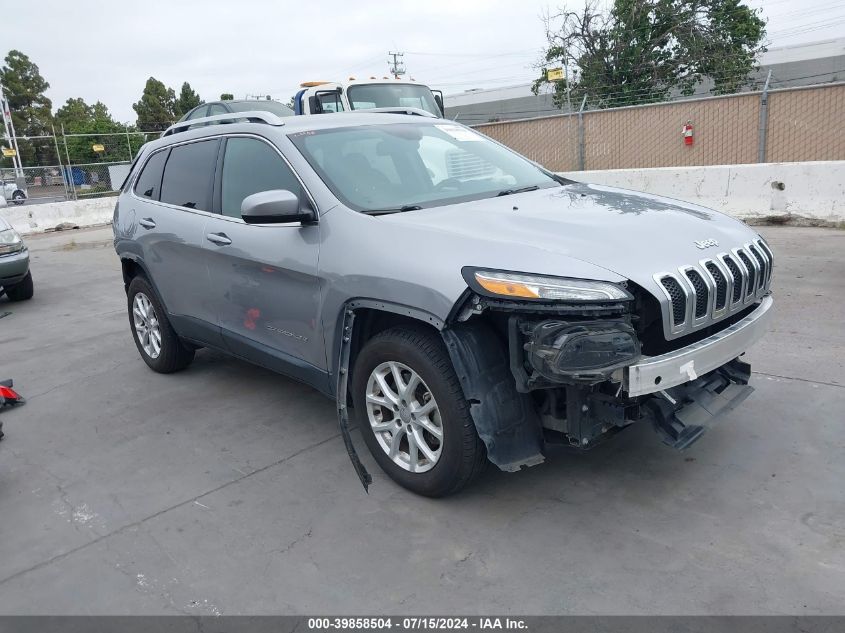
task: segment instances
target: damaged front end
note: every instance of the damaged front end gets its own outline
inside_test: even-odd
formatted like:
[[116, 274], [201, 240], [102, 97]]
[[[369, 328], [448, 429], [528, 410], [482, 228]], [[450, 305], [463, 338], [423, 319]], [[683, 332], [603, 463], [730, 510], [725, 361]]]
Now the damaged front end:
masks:
[[[469, 403], [478, 433], [487, 446], [489, 460], [506, 472], [541, 463], [546, 445], [561, 444], [580, 449], [591, 448], [637, 421], [649, 421], [665, 444], [680, 450], [690, 447], [712, 423], [745, 399], [753, 389], [747, 384], [751, 367], [737, 358], [748, 345], [730, 350], [723, 343], [720, 357], [707, 358], [700, 375], [695, 373], [696, 359], [683, 357], [684, 348], [652, 357], [654, 325], [659, 316], [639, 289], [625, 290], [624, 298], [575, 302], [555, 302], [491, 296], [472, 287], [459, 304], [442, 333]], [[645, 367], [652, 358], [659, 358], [667, 370], [665, 389], [658, 375], [649, 387], [639, 384], [633, 390], [629, 372], [634, 368]], [[691, 347], [701, 350], [709, 346], [706, 336]]]

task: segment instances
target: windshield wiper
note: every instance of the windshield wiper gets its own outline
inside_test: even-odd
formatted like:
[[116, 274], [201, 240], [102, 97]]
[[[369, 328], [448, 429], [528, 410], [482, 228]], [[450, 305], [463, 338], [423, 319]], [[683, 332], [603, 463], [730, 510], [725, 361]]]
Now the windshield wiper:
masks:
[[400, 207], [380, 209], [370, 209], [361, 211], [362, 213], [370, 215], [379, 215], [418, 210], [422, 209], [422, 207], [418, 205], [404, 205]]
[[534, 191], [539, 189], [539, 185], [533, 185], [520, 188], [510, 189], [506, 189], [498, 192], [497, 197], [520, 193], [525, 192]]

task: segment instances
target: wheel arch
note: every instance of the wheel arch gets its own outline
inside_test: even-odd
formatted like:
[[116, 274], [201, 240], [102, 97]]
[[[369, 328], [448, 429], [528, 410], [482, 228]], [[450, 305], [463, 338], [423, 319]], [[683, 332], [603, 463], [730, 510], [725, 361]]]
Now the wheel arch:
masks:
[[166, 312], [168, 312], [167, 307], [164, 302], [155, 282], [143, 261], [138, 257], [128, 254], [121, 254], [120, 258], [125, 291], [128, 295], [129, 286], [134, 278], [140, 276], [144, 278], [152, 288], [156, 295], [156, 297]]
[[146, 267], [138, 258], [124, 255], [122, 255], [120, 259], [125, 290], [128, 290], [129, 285], [134, 278], [138, 276], [142, 276], [152, 285], [153, 283]]
[[349, 368], [354, 367], [355, 361], [359, 352], [366, 342], [382, 332], [395, 327], [407, 327], [427, 329], [438, 333], [444, 326], [442, 321], [433, 315], [416, 309], [387, 302], [371, 302], [362, 300], [350, 302], [347, 307], [355, 312], [355, 320], [351, 335], [350, 348]]
[[360, 460], [351, 438], [349, 427], [348, 411], [351, 404], [349, 388], [349, 377], [358, 353], [365, 343], [380, 332], [402, 325], [432, 329], [439, 332], [446, 325], [443, 321], [431, 313], [413, 307], [387, 301], [381, 301], [360, 298], [350, 300], [343, 304], [341, 312], [336, 321], [337, 325], [332, 344], [327, 346], [330, 356], [327, 360], [334, 379], [331, 386], [335, 391], [339, 425], [349, 457], [363, 486], [366, 491], [372, 482], [372, 478]]
[[543, 462], [543, 442], [541, 422], [527, 394], [519, 393], [510, 369], [507, 347], [498, 340], [495, 333], [485, 321], [477, 319], [466, 322], [455, 322], [451, 314], [448, 323], [426, 312], [404, 306], [378, 301], [353, 300], [345, 303], [343, 314], [338, 320], [336, 392], [340, 426], [349, 455], [365, 489], [372, 480], [358, 458], [348, 431], [349, 378], [357, 353], [367, 341], [380, 332], [399, 325], [434, 329], [442, 337], [470, 408], [470, 412], [479, 434], [487, 449], [488, 458], [502, 470], [511, 471]]

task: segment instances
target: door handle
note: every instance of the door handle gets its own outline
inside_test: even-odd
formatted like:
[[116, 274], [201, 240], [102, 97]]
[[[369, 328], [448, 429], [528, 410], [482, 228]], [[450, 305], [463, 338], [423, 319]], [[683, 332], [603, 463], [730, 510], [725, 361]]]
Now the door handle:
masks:
[[156, 222], [151, 218], [143, 218], [138, 221], [141, 226], [148, 229], [156, 228]]
[[210, 241], [218, 245], [228, 245], [232, 243], [232, 240], [227, 237], [224, 233], [210, 233], [206, 236], [208, 241]]

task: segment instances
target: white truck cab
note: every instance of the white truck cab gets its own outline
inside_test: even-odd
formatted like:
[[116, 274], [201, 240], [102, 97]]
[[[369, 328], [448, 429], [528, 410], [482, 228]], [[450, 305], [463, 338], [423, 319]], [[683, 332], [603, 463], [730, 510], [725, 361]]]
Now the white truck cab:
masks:
[[418, 108], [439, 117], [443, 117], [443, 96], [439, 90], [431, 90], [428, 86], [409, 80], [385, 78], [379, 80], [374, 77], [361, 81], [351, 77], [345, 82], [310, 81], [302, 83], [301, 88], [294, 97], [294, 114], [314, 114], [378, 108]]

